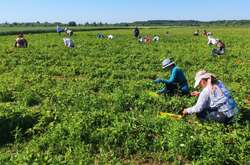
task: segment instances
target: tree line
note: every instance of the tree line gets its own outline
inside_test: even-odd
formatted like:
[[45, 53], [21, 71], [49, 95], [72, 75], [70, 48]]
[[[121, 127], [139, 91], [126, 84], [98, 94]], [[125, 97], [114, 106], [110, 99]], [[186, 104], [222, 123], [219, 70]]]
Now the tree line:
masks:
[[6, 23], [1, 23], [0, 26], [7, 26], [9, 27], [14, 26], [12, 27], [21, 26], [44, 26], [44, 27], [60, 25], [61, 26], [72, 26], [70, 27], [79, 26], [89, 26], [93, 27], [110, 26], [208, 26], [212, 25], [217, 26], [215, 25], [221, 26], [219, 25], [226, 26], [235, 26], [246, 25], [250, 25], [250, 20], [226, 20], [210, 21], [206, 21], [186, 20], [149, 20], [147, 21], [138, 21], [130, 23], [123, 22], [121, 23], [112, 23], [94, 22], [78, 23], [74, 21], [71, 21], [67, 23], [55, 22], [52, 23], [48, 22], [38, 22], [40, 21], [34, 22], [29, 22], [21, 23], [15, 22], [11, 23], [5, 22]]

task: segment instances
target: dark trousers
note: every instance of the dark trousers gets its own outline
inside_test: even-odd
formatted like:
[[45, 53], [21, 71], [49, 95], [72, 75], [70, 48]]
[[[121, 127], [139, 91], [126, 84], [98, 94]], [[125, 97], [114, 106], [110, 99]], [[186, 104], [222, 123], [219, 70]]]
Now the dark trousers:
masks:
[[[165, 88], [161, 89], [159, 92], [160, 94], [164, 94], [173, 95], [177, 93], [178, 93], [179, 89], [178, 85], [173, 83], [169, 84], [167, 84], [166, 83]], [[189, 90], [188, 85], [184, 86], [180, 89], [182, 95], [187, 95], [189, 94]]]
[[233, 117], [229, 118], [223, 113], [222, 112], [218, 112], [218, 110], [216, 109], [209, 109], [205, 110], [197, 114], [197, 116], [200, 120], [202, 122], [209, 121], [213, 121], [221, 123], [227, 124], [231, 122]]
[[223, 55], [225, 53], [225, 49], [223, 48], [216, 48], [212, 50], [212, 55], [214, 56], [219, 55]]

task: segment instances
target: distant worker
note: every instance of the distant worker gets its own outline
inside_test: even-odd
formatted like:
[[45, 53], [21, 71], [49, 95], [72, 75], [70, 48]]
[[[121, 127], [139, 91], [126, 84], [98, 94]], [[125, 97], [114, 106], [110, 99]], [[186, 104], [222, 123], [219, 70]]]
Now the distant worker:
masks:
[[194, 32], [193, 35], [194, 36], [199, 36], [199, 30], [198, 30]]
[[152, 38], [149, 36], [145, 36], [144, 39], [144, 43], [148, 44], [152, 42]]
[[16, 39], [15, 45], [14, 46], [18, 48], [27, 48], [28, 47], [28, 43], [26, 39], [24, 37], [23, 33], [22, 33], [18, 34], [18, 35]]
[[139, 40], [138, 38], [139, 43], [146, 44], [148, 44], [152, 42], [152, 38], [150, 36], [147, 36], [143, 37], [139, 37]]
[[153, 37], [153, 41], [155, 42], [159, 42], [160, 41], [160, 37], [156, 35]]
[[105, 38], [104, 34], [99, 33], [98, 35], [97, 33], [97, 38], [100, 39], [104, 39]]
[[232, 97], [230, 92], [224, 85], [221, 81], [216, 79], [216, 77], [212, 74], [206, 72], [206, 71], [202, 70], [197, 73], [195, 79], [195, 88], [199, 86], [203, 89], [200, 93], [196, 91], [191, 94], [193, 96], [199, 97], [197, 102], [195, 106], [186, 109], [182, 112], [183, 116], [189, 115], [192, 114], [197, 114], [197, 117], [202, 121], [214, 121], [227, 124], [227, 123], [231, 122], [234, 117], [239, 111], [239, 110], [236, 103]]
[[64, 45], [69, 48], [74, 48], [74, 46], [75, 46], [73, 41], [71, 40], [73, 39], [68, 38], [64, 38], [63, 41], [64, 41]]
[[134, 30], [133, 29], [133, 34], [135, 38], [138, 38], [140, 35], [140, 31], [138, 27], [136, 26]]
[[212, 50], [212, 54], [213, 56], [220, 55], [224, 55], [225, 53], [225, 46], [224, 42], [223, 42], [220, 40], [218, 40], [217, 45], [216, 43], [217, 48], [215, 48]]
[[61, 27], [58, 25], [57, 24], [56, 31], [60, 36], [62, 31], [63, 31]]
[[73, 35], [73, 30], [66, 28], [64, 30], [66, 34], [70, 37]]
[[138, 39], [139, 43], [144, 43], [144, 37], [139, 37], [141, 36], [137, 37], [140, 39]]
[[210, 36], [208, 36], [208, 43], [206, 44], [211, 45], [216, 45], [219, 40], [220, 39], [215, 39], [214, 37]]
[[114, 36], [110, 34], [109, 36], [108, 34], [108, 39], [112, 40], [114, 37]]
[[203, 35], [206, 36], [212, 36], [214, 34], [211, 32], [207, 32], [207, 30], [204, 30]]
[[179, 90], [183, 95], [187, 95], [189, 94], [189, 90], [188, 83], [185, 76], [183, 72], [174, 62], [169, 59], [165, 59], [162, 63], [162, 67], [164, 71], [165, 70], [169, 69], [171, 73], [170, 76], [171, 77], [167, 80], [165, 79], [161, 79], [159, 78], [153, 81], [156, 83], [161, 83], [165, 84], [165, 87], [157, 92], [159, 94], [174, 94], [178, 92]]

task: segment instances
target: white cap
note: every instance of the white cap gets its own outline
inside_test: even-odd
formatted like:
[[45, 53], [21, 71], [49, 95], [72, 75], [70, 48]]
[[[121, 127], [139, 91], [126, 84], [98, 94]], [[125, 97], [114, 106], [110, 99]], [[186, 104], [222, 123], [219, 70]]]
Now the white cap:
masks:
[[204, 70], [202, 70], [198, 72], [197, 73], [195, 77], [195, 83], [194, 88], [196, 88], [199, 84], [202, 79], [207, 79], [211, 77], [212, 76], [214, 76], [215, 78], [215, 76], [209, 73]]

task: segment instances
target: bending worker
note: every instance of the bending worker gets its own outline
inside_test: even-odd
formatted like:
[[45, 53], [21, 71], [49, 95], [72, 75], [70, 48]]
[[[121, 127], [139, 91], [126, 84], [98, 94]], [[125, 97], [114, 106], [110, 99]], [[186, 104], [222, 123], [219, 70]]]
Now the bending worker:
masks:
[[18, 48], [27, 48], [28, 47], [28, 43], [26, 39], [25, 39], [23, 34], [21, 32], [19, 35], [18, 33], [18, 37], [17, 35], [16, 41], [14, 46]]
[[189, 93], [189, 89], [187, 81], [183, 72], [174, 62], [169, 59], [165, 59], [162, 64], [163, 71], [169, 69], [171, 73], [171, 75], [169, 79], [168, 80], [159, 78], [154, 81], [156, 83], [161, 83], [165, 84], [165, 87], [157, 92], [159, 94], [174, 94], [179, 91], [184, 95], [188, 95]]
[[226, 124], [232, 121], [233, 118], [239, 111], [236, 103], [232, 97], [231, 94], [221, 81], [216, 79], [215, 76], [205, 71], [200, 71], [196, 74], [195, 81], [195, 88], [199, 86], [203, 89], [202, 90], [201, 92], [194, 92], [190, 95], [199, 97], [197, 102], [195, 106], [186, 109], [182, 112], [183, 116], [185, 116], [191, 114], [197, 114], [197, 117], [202, 121], [215, 121]]
[[214, 48], [212, 51], [212, 56], [223, 55], [225, 54], [225, 46], [224, 42], [221, 41], [221, 40], [217, 40], [219, 41], [216, 43], [217, 48]]
[[63, 41], [64, 41], [64, 45], [69, 48], [74, 48], [75, 46], [73, 40], [69, 38], [64, 38]]

